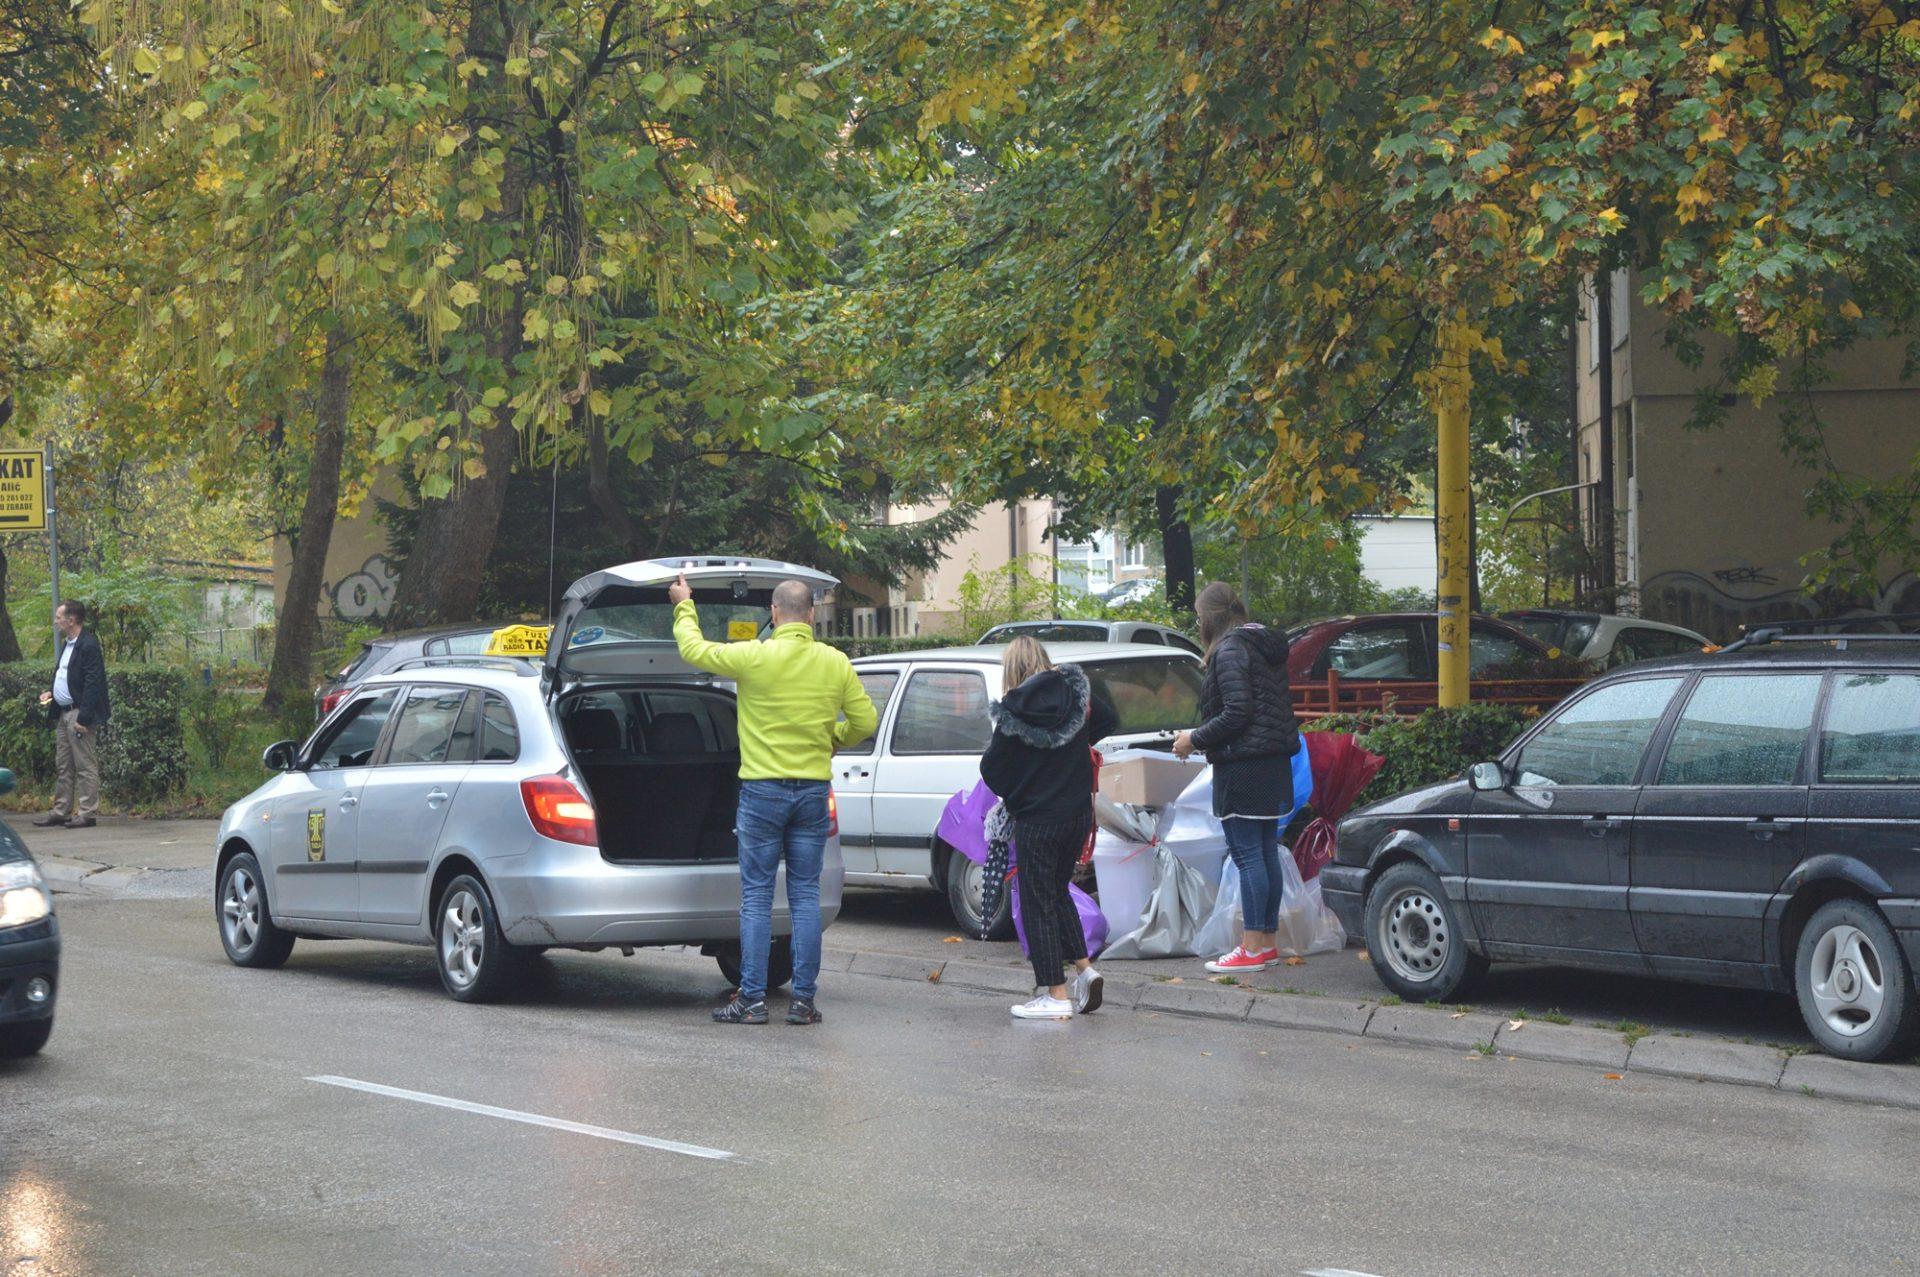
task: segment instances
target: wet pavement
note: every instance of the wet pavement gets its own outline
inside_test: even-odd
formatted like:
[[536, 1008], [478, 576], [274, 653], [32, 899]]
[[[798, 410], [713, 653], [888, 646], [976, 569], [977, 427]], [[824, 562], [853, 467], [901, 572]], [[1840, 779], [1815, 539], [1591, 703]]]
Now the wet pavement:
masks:
[[[233, 969], [219, 952], [208, 903], [62, 898], [67, 959], [58, 1030], [43, 1058], [0, 1068], [0, 1271], [37, 1274], [294, 1272], [1203, 1272], [1343, 1270], [1389, 1277], [1452, 1274], [1901, 1272], [1920, 1254], [1920, 1193], [1898, 1169], [1897, 1150], [1920, 1133], [1920, 1114], [1632, 1074], [1614, 1081], [1597, 1070], [1134, 1012], [1061, 1024], [1010, 1024], [1004, 999], [916, 982], [838, 975], [822, 987], [822, 1027], [717, 1028], [704, 1015], [722, 986], [713, 964], [687, 954], [551, 955], [528, 993], [503, 1006], [463, 1007], [442, 996], [427, 951], [349, 942], [304, 943], [277, 973]], [[912, 898], [831, 935], [912, 925]], [[1350, 952], [1293, 971], [1361, 966]]]

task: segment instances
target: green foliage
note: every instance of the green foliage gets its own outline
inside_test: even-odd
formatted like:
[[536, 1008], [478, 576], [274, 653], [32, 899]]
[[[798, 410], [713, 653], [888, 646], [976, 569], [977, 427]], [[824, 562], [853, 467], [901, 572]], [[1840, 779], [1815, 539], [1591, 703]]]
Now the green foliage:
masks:
[[1003, 568], [981, 571], [977, 557], [971, 560], [956, 592], [963, 641], [971, 641], [993, 626], [1022, 620], [1100, 618], [1105, 614], [1099, 602], [1086, 593], [1065, 585], [1055, 585], [1050, 574], [1042, 575], [1037, 567], [1047, 562], [1044, 556], [1034, 555], [1025, 564], [1011, 563]]
[[[177, 790], [186, 778], [188, 765], [182, 708], [188, 699], [187, 678], [177, 670], [136, 666], [109, 669], [108, 684], [113, 714], [98, 743], [103, 798], [114, 806], [157, 800]], [[0, 665], [0, 766], [11, 767], [24, 783], [47, 788], [55, 779], [54, 733], [37, 698], [51, 684], [54, 670], [50, 664], [22, 662]]]
[[[130, 661], [144, 658], [150, 646], [159, 640], [180, 634], [188, 628], [188, 613], [181, 583], [148, 567], [126, 567], [114, 565], [99, 570], [63, 573], [60, 585], [63, 598], [83, 601], [88, 607], [87, 626], [98, 636], [108, 660]], [[49, 618], [55, 601], [50, 599], [50, 582], [42, 587]]]
[[1229, 530], [1207, 528], [1196, 539], [1196, 560], [1202, 579], [1223, 581], [1240, 588], [1244, 543], [1248, 609], [1251, 617], [1280, 627], [1315, 618], [1391, 609], [1392, 597], [1362, 574], [1359, 529], [1348, 521], [1314, 517], [1293, 533], [1277, 531], [1244, 540]]
[[1472, 765], [1498, 756], [1537, 716], [1534, 711], [1494, 705], [1473, 705], [1453, 710], [1433, 708], [1410, 720], [1379, 714], [1348, 714], [1329, 716], [1304, 725], [1303, 730], [1355, 734], [1362, 747], [1385, 758], [1385, 766], [1359, 799], [1360, 805], [1460, 775]]

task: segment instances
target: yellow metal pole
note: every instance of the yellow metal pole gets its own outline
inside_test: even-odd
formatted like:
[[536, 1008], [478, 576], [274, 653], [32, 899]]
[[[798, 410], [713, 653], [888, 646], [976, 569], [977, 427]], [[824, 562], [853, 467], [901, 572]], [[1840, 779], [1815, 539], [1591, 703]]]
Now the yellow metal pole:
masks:
[[1469, 699], [1469, 620], [1471, 585], [1471, 538], [1469, 488], [1468, 398], [1471, 381], [1467, 329], [1457, 318], [1449, 318], [1441, 325], [1436, 373], [1437, 427], [1438, 660], [1438, 705], [1449, 709], [1466, 705]]

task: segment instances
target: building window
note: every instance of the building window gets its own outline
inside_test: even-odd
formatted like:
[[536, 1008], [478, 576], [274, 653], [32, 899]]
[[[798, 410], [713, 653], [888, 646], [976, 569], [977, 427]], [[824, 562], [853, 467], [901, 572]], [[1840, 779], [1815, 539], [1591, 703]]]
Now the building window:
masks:
[[1130, 568], [1146, 567], [1146, 550], [1144, 544], [1130, 541], [1124, 544], [1123, 551], [1123, 566]]

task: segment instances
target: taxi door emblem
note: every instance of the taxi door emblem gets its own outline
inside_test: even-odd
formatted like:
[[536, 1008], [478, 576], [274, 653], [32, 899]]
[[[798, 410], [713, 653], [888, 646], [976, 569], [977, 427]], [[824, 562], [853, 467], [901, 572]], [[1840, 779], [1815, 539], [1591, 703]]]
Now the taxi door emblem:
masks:
[[325, 850], [325, 828], [326, 812], [324, 808], [309, 809], [307, 816], [308, 854], [310, 862], [319, 862], [324, 860]]

